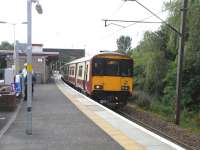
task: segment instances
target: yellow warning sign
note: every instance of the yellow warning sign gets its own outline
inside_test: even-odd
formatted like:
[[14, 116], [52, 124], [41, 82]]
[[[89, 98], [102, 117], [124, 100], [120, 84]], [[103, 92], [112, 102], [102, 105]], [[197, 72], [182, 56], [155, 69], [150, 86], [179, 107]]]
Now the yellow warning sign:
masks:
[[28, 64], [27, 66], [27, 70], [28, 72], [32, 72], [32, 65]]
[[18, 72], [20, 70], [19, 66], [15, 66], [16, 71]]

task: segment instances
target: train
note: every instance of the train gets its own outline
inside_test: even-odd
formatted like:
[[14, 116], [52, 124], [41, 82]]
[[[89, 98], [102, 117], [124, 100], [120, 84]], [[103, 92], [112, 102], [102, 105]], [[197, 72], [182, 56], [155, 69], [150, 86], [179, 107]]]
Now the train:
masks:
[[98, 102], [113, 107], [117, 106], [122, 107], [126, 105], [128, 97], [132, 95], [133, 87], [134, 87], [133, 80], [133, 59], [123, 54], [115, 52], [102, 52], [93, 56], [80, 58], [67, 63], [64, 65], [63, 70], [62, 79], [68, 84], [72, 86], [78, 90], [83, 92]]

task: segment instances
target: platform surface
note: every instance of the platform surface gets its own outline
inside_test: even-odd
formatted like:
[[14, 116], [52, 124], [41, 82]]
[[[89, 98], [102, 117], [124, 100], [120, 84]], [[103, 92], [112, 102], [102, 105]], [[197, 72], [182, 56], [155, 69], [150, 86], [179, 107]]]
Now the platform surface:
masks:
[[43, 85], [36, 85], [35, 90], [33, 102], [33, 135], [26, 135], [25, 131], [26, 129], [26, 102], [24, 102], [22, 107], [14, 123], [10, 127], [6, 133], [1, 137], [0, 142], [0, 150], [121, 150], [124, 148], [121, 146], [107, 134], [87, 117], [76, 108], [74, 104], [71, 103], [59, 90], [55, 84], [45, 84]]

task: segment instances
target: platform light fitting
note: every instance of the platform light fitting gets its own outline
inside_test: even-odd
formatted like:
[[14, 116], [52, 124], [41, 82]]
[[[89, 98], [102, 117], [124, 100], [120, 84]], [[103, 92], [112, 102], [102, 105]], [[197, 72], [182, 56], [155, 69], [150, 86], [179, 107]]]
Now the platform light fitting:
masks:
[[42, 7], [38, 2], [35, 7], [35, 8], [39, 14], [42, 14], [43, 12]]

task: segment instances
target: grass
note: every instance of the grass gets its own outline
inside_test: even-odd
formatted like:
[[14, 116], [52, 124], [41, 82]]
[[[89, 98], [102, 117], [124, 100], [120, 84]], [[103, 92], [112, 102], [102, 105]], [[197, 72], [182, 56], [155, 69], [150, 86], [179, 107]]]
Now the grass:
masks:
[[200, 135], [200, 116], [193, 112], [188, 112], [183, 110], [181, 114], [180, 125], [180, 127], [187, 129], [188, 129], [192, 132]]

